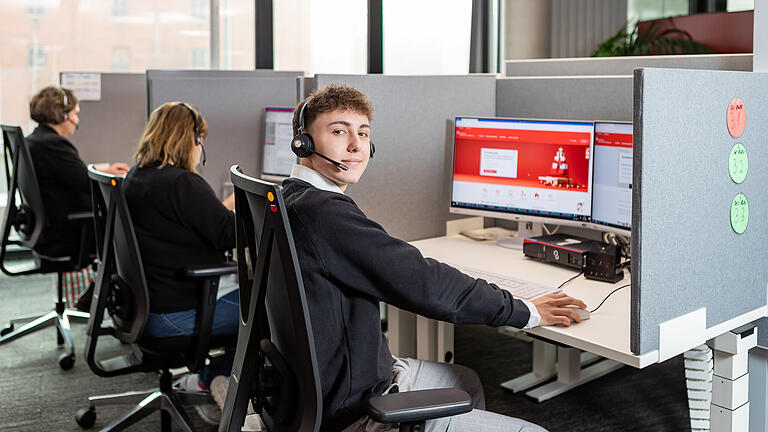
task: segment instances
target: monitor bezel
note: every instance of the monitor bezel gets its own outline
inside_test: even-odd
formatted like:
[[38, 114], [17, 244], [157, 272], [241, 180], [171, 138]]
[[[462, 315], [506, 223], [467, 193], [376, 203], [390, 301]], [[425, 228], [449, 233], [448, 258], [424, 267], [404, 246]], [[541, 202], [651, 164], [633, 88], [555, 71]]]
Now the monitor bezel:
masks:
[[[497, 211], [454, 206], [453, 193], [453, 188], [455, 169], [456, 123], [458, 119], [478, 119], [547, 122], [555, 122], [585, 124], [592, 124], [592, 138], [590, 144], [590, 155], [593, 155], [594, 147], [594, 121], [562, 119], [546, 119], [513, 117], [458, 115], [453, 118], [450, 175], [450, 181], [449, 185], [450, 191], [449, 213], [476, 216], [481, 216], [520, 222], [526, 222], [586, 228], [590, 228], [591, 223], [591, 209], [592, 205], [590, 201], [590, 213], [589, 220], [575, 220], [564, 217], [548, 216], [542, 216], [525, 213], [518, 213]], [[593, 157], [590, 157], [589, 168], [589, 174], [590, 188], [592, 180]], [[592, 199], [592, 191], [590, 191], [590, 200]]]
[[[593, 229], [616, 234], [622, 235], [627, 237], [631, 237], [631, 227], [625, 227], [620, 225], [594, 221], [594, 214], [590, 213], [590, 222], [593, 226]], [[598, 123], [619, 124], [626, 124], [633, 125], [633, 122], [629, 121], [596, 120], [594, 121], [595, 131], [593, 134], [593, 150], [592, 157], [594, 166], [594, 159], [595, 155], [594, 150], [594, 142]], [[594, 184], [594, 179], [593, 177], [592, 192], [592, 196], [591, 200], [594, 208], [594, 195], [595, 191]], [[633, 128], [633, 152], [634, 150], [634, 126]], [[633, 202], [634, 207], [634, 199]]]

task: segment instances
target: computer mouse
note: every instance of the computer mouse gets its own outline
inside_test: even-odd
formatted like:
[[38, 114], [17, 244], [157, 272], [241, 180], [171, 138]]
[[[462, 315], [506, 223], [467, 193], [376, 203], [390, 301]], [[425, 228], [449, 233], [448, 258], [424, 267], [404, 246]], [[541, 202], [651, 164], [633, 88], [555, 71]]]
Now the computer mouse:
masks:
[[567, 306], [575, 311], [581, 320], [582, 321], [584, 321], [590, 319], [590, 312], [587, 310], [578, 308], [574, 306]]

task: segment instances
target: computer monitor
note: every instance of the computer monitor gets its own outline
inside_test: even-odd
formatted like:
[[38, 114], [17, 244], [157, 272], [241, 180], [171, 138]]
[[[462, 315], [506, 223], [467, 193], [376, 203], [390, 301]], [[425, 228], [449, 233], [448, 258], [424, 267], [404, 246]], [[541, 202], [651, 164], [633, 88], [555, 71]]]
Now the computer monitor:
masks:
[[632, 123], [624, 122], [601, 122], [595, 122], [592, 201], [592, 223], [599, 229], [629, 236], [632, 218], [633, 142], [633, 128]]
[[290, 176], [292, 168], [296, 163], [297, 157], [292, 151], [290, 145], [293, 135], [292, 126], [293, 108], [267, 107], [265, 117], [264, 150], [263, 154], [262, 177], [267, 180], [280, 181]]
[[477, 215], [528, 222], [550, 223], [588, 227], [591, 214], [592, 152], [594, 122], [576, 121], [465, 117], [457, 117], [455, 121], [454, 154], [450, 212]]

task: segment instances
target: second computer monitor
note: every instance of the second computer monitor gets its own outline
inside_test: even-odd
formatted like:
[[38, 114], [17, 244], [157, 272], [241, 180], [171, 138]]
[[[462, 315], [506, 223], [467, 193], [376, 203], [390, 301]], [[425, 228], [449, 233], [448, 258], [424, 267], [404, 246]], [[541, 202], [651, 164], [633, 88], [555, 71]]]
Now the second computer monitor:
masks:
[[265, 116], [265, 125], [263, 161], [263, 176], [265, 179], [281, 181], [289, 176], [293, 167], [296, 163], [296, 156], [292, 151], [290, 145], [293, 135], [292, 126], [293, 108], [266, 107]]
[[592, 184], [592, 145], [594, 129], [594, 122], [464, 117], [456, 117], [455, 124], [454, 159], [452, 186], [451, 211], [455, 213], [480, 214], [494, 217], [544, 222], [554, 219], [551, 223], [588, 222], [591, 216]]
[[633, 141], [633, 128], [632, 123], [617, 122], [595, 122], [592, 222], [603, 227], [609, 227], [620, 233], [628, 233], [631, 226], [632, 215]]

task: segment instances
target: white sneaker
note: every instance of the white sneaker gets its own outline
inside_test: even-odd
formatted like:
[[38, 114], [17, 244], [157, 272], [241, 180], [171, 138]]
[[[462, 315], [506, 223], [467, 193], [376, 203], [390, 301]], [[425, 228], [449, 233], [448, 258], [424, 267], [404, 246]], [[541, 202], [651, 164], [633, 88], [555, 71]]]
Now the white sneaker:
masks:
[[[206, 403], [204, 404], [195, 404], [194, 407], [198, 414], [207, 424], [218, 425], [221, 418], [221, 411], [216, 403]], [[178, 381], [179, 388], [191, 392], [202, 392], [209, 393], [209, 390], [202, 385], [198, 374], [187, 374]]]

